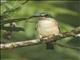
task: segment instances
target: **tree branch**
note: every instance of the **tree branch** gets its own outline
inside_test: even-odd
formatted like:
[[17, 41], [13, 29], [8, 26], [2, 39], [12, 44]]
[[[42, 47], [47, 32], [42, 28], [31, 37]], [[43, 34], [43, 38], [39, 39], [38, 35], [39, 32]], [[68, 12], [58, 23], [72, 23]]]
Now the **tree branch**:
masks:
[[10, 19], [2, 20], [1, 21], [2, 24], [0, 24], [1, 25], [3, 25], [9, 23], [15, 22], [24, 21], [26, 20], [28, 22], [33, 23], [33, 22], [26, 19], [30, 19], [35, 17], [37, 16], [29, 16], [31, 17], [27, 17], [17, 18]]
[[62, 44], [58, 43], [53, 44], [55, 45], [59, 45], [57, 46], [68, 48], [73, 49], [80, 50], [80, 47], [78, 47], [67, 45]]
[[0, 44], [0, 49], [2, 49], [13, 48], [25, 46], [29, 46], [39, 44], [40, 43], [40, 39], [35, 39], [33, 40], [29, 40], [17, 42], [13, 42], [4, 44]]
[[[33, 40], [29, 40], [17, 42], [6, 43], [4, 44], [0, 44], [0, 49], [4, 49], [15, 48], [25, 46], [29, 46], [39, 44], [43, 41], [40, 41], [40, 39], [35, 39]], [[80, 34], [80, 27], [77, 28], [69, 32], [65, 32], [60, 34], [56, 36], [55, 37], [54, 39], [56, 40], [61, 39], [66, 37], [75, 36], [78, 34]], [[80, 51], [80, 46], [79, 48], [75, 47], [65, 46], [60, 44], [56, 44], [63, 47], [65, 47], [75, 49], [79, 49]], [[44, 38], [45, 38], [45, 37], [44, 36]]]

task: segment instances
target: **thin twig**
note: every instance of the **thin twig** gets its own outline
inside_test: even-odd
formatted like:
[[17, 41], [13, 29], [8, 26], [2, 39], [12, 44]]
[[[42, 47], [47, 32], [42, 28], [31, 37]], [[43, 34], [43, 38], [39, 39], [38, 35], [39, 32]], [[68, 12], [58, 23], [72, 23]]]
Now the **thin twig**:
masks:
[[1, 26], [2, 25], [9, 23], [22, 21], [26, 21], [25, 20], [32, 23], [32, 22], [26, 19], [30, 19], [36, 16], [31, 16], [29, 17], [28, 17], [16, 18], [4, 20], [1, 20], [1, 24], [2, 22]]
[[79, 47], [68, 45], [57, 43], [53, 44], [55, 45], [59, 45], [57, 46], [68, 48], [73, 49], [80, 50], [80, 47]]

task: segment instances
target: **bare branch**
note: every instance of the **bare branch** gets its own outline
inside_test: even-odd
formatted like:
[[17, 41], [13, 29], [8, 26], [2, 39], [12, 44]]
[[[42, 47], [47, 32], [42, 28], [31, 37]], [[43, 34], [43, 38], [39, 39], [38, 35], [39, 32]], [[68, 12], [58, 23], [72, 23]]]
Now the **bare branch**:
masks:
[[[18, 42], [13, 42], [4, 44], [0, 44], [0, 49], [8, 49], [6, 48], [10, 49], [8, 48], [13, 48], [25, 46], [29, 46], [39, 44], [43, 41], [40, 41], [40, 39], [35, 39], [33, 40], [29, 40]], [[66, 37], [75, 36], [78, 34], [80, 34], [80, 27], [77, 28], [69, 32], [65, 32], [60, 34], [60, 35], [55, 36], [54, 40], [55, 39], [56, 40], [61, 39]], [[65, 47], [75, 49], [80, 49], [80, 48], [69, 46], [65, 46], [60, 44], [56, 44], [63, 47]]]
[[36, 39], [32, 40], [28, 40], [19, 42], [13, 42], [4, 44], [0, 44], [0, 49], [2, 49], [13, 48], [25, 46], [29, 46], [39, 44], [40, 43], [40, 39]]

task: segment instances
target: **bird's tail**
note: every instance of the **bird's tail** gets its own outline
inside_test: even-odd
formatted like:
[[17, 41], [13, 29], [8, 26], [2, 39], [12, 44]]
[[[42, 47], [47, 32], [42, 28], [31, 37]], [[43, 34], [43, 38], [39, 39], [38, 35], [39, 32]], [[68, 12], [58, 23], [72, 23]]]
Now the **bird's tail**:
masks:
[[53, 42], [46, 42], [46, 49], [54, 49], [54, 47]]

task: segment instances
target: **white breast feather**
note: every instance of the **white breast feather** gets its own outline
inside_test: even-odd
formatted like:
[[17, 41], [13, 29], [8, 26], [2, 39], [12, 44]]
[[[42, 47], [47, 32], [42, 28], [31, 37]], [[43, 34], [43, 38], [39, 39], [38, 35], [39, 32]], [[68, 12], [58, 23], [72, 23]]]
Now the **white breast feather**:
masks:
[[51, 19], [46, 19], [44, 20], [40, 20], [38, 23], [38, 30], [39, 34], [43, 36], [47, 36], [52, 34], [57, 35], [59, 34], [58, 24], [55, 20]]

